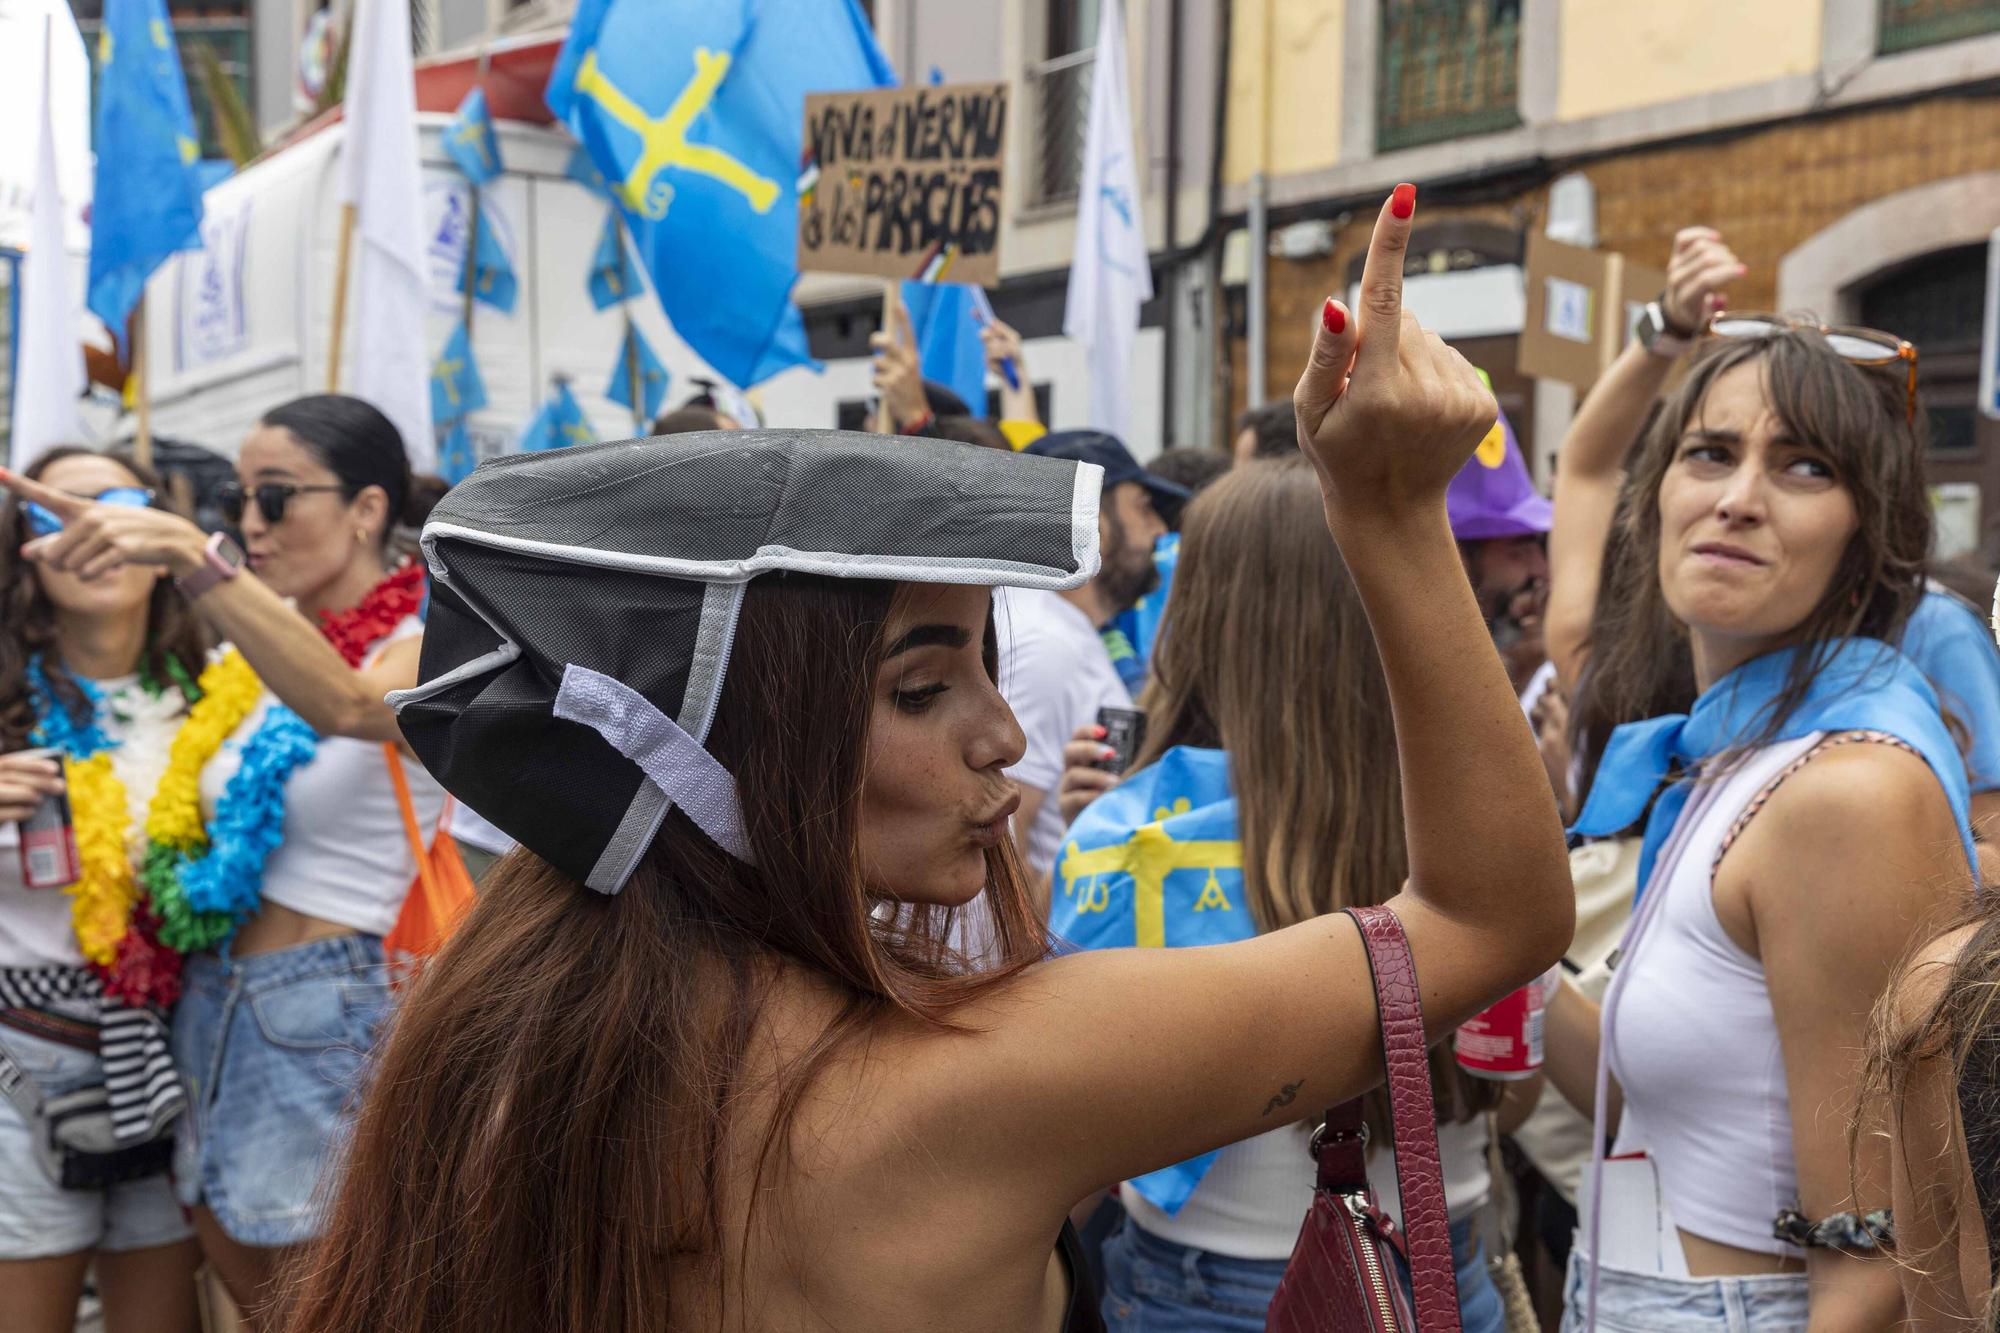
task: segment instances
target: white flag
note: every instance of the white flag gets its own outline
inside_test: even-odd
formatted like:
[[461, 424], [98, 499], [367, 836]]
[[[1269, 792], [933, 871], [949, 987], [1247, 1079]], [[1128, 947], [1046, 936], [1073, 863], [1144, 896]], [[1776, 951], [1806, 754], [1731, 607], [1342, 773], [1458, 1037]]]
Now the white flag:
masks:
[[52, 445], [83, 442], [79, 429], [78, 404], [87, 384], [80, 337], [81, 307], [72, 264], [65, 246], [64, 204], [58, 178], [50, 37], [44, 34], [42, 92], [37, 111], [34, 188], [31, 206], [29, 248], [17, 271], [21, 285], [16, 366], [10, 436], [10, 467], [24, 468]]
[[347, 135], [342, 150], [340, 200], [357, 209], [352, 257], [353, 283], [347, 308], [348, 392], [373, 404], [399, 429], [415, 472], [435, 472], [436, 453], [429, 399], [430, 356], [427, 344], [428, 274], [423, 244], [422, 192], [408, 5], [406, 0], [359, 0], [352, 33], [343, 113]]
[[1122, 13], [1118, 0], [1102, 0], [1090, 98], [1087, 141], [1078, 204], [1076, 241], [1063, 326], [1066, 335], [1085, 345], [1089, 378], [1089, 424], [1127, 441], [1131, 414], [1130, 362], [1142, 304], [1153, 295], [1129, 109]]

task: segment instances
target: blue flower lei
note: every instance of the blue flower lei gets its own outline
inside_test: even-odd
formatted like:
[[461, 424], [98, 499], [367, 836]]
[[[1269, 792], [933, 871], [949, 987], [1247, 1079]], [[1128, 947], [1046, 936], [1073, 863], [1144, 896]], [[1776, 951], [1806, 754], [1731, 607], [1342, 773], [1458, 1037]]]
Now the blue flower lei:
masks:
[[26, 669], [26, 677], [38, 722], [31, 737], [37, 745], [58, 750], [73, 760], [81, 761], [118, 744], [98, 726], [97, 716], [103, 693], [93, 682], [79, 677], [71, 677], [90, 703], [90, 717], [81, 726], [57, 697], [47, 676], [41, 653], [31, 656]]
[[229, 780], [209, 825], [209, 846], [200, 856], [184, 860], [178, 871], [188, 904], [199, 912], [229, 913], [235, 920], [218, 945], [226, 945], [238, 924], [259, 908], [265, 863], [282, 840], [286, 785], [294, 772], [314, 759], [319, 737], [294, 711], [273, 701], [264, 720], [243, 747], [239, 769]]

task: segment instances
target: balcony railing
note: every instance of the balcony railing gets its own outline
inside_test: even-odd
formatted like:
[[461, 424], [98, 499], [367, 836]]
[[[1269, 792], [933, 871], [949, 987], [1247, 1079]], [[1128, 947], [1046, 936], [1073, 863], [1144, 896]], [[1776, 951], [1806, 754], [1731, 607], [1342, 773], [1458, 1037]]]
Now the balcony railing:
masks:
[[2000, 30], [2000, 0], [1881, 0], [1878, 48], [1884, 55]]
[[1033, 134], [1029, 147], [1029, 203], [1038, 205], [1060, 203], [1074, 199], [1079, 191], [1086, 142], [1095, 50], [1090, 48], [1042, 61], [1029, 68], [1027, 80], [1033, 117]]
[[1520, 0], [1382, 0], [1377, 135], [1378, 151], [1387, 151], [1505, 129], [1519, 124], [1518, 89]]

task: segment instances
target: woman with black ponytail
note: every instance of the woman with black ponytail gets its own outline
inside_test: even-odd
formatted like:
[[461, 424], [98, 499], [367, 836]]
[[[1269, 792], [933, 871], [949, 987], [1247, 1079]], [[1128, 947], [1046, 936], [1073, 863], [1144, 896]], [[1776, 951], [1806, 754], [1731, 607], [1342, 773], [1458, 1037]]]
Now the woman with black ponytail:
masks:
[[177, 1141], [174, 1178], [206, 1254], [253, 1325], [269, 1301], [284, 1253], [318, 1233], [317, 1187], [347, 1121], [363, 1065], [391, 1000], [381, 947], [416, 872], [400, 787], [425, 838], [436, 827], [444, 794], [420, 767], [384, 744], [401, 740], [383, 696], [416, 683], [425, 588], [422, 565], [390, 557], [392, 533], [422, 520], [402, 439], [380, 411], [354, 397], [315, 394], [271, 410], [244, 440], [222, 507], [243, 538], [206, 534], [174, 515], [90, 501], [2, 472], [0, 484], [61, 517], [63, 528], [25, 548], [42, 570], [95, 584], [136, 566], [164, 567], [185, 600], [232, 648], [201, 674], [198, 702], [166, 776], [191, 798], [149, 822], [145, 876], [165, 943], [187, 954], [181, 1003], [173, 1021], [172, 1049], [191, 1092]]

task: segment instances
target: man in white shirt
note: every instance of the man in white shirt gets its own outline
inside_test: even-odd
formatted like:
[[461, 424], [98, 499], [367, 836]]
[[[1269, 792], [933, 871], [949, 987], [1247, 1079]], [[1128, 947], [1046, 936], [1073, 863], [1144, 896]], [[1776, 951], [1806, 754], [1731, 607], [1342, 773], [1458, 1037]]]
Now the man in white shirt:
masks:
[[1021, 787], [1022, 804], [1014, 820], [1015, 835], [1024, 859], [1037, 879], [1049, 876], [1056, 861], [1064, 826], [1055, 796], [1066, 746], [1079, 726], [1095, 723], [1100, 707], [1131, 708], [1132, 702], [1103, 645], [1098, 630], [1152, 589], [1159, 582], [1152, 549], [1166, 529], [1155, 508], [1155, 500], [1187, 500], [1187, 490], [1145, 471], [1117, 438], [1099, 431], [1070, 431], [1048, 434], [1029, 447], [1028, 452], [1098, 464], [1105, 472], [1099, 513], [1100, 573], [1082, 588], [1061, 592], [1008, 589], [996, 593], [996, 625], [1000, 646], [1000, 688], [1025, 733], [1026, 747], [1022, 760], [1007, 772]]

